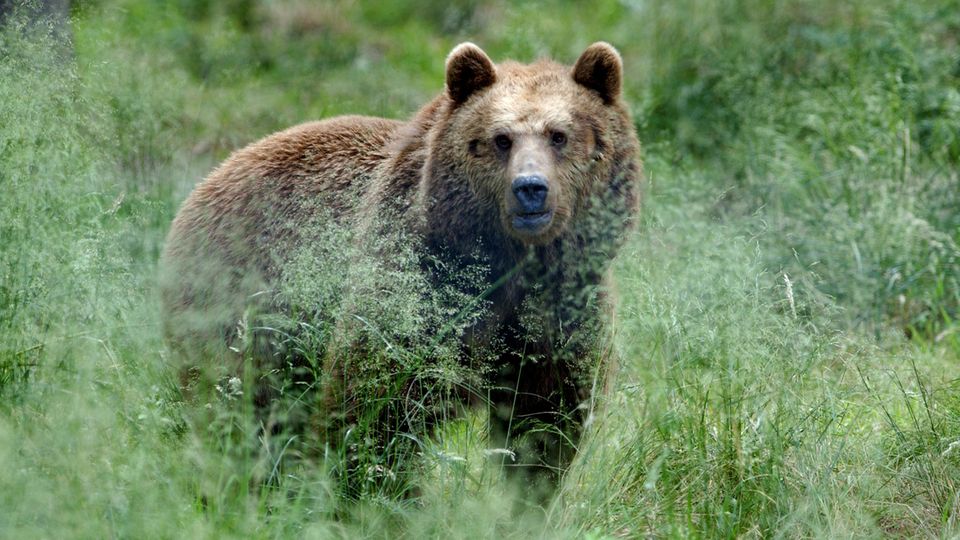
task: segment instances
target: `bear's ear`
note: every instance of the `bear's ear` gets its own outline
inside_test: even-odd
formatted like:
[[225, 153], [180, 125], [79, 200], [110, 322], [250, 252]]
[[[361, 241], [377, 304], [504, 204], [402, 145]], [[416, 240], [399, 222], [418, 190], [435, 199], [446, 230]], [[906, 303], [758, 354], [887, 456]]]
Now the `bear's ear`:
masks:
[[446, 62], [446, 85], [449, 96], [457, 104], [463, 104], [474, 92], [492, 85], [496, 80], [496, 71], [493, 63], [487, 55], [477, 46], [472, 43], [466, 42], [455, 47], [448, 56]]
[[572, 75], [575, 82], [597, 92], [606, 104], [614, 102], [619, 96], [621, 88], [622, 70], [622, 62], [619, 54], [614, 47], [605, 42], [596, 42], [588, 47], [581, 55], [573, 69]]

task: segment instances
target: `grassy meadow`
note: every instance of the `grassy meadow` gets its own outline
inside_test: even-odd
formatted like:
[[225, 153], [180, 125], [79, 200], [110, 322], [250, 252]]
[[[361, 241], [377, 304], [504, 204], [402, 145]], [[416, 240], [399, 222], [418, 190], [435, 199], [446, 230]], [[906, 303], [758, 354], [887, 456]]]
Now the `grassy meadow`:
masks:
[[[302, 537], [323, 538], [942, 537], [960, 534], [960, 1], [715, 0], [563, 2], [449, 1], [84, 0], [71, 5], [70, 48], [53, 43], [45, 24], [10, 15], [0, 35], [0, 538]], [[624, 56], [625, 88], [644, 150], [647, 185], [641, 224], [614, 263], [619, 303], [615, 325], [620, 372], [551, 505], [524, 501], [488, 462], [484, 418], [473, 415], [450, 424], [423, 446], [418, 499], [372, 493], [345, 500], [325, 466], [284, 470], [258, 453], [227, 448], [184, 423], [182, 401], [160, 327], [156, 266], [169, 223], [192, 187], [233, 150], [294, 123], [347, 113], [405, 118], [443, 88], [443, 59], [455, 43], [475, 41], [496, 60], [549, 56], [570, 64], [594, 40], [610, 41]], [[226, 423], [251, 438], [242, 408]]]

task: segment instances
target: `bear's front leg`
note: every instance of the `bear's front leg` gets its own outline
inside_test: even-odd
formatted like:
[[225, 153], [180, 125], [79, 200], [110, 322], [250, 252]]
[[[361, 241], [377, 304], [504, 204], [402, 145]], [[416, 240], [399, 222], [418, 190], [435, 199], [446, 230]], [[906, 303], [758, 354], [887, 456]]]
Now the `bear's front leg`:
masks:
[[597, 378], [605, 371], [599, 347], [580, 347], [535, 351], [536, 347], [528, 342], [507, 350], [500, 359], [500, 369], [490, 391], [490, 405], [491, 447], [510, 450], [514, 454], [497, 454], [508, 476], [517, 479], [536, 495], [550, 496], [575, 455], [590, 407], [591, 394], [604, 388]]
[[[612, 357], [611, 320], [612, 311], [609, 296], [602, 287], [574, 283], [567, 288], [559, 281], [559, 291], [543, 291], [541, 296], [528, 297], [528, 312], [540, 314], [522, 322], [519, 318], [507, 322], [501, 327], [504, 347], [490, 394], [491, 447], [514, 451], [515, 460], [504, 454], [502, 463], [509, 475], [536, 489], [550, 494], [575, 456], [585, 422], [593, 411], [595, 399], [607, 389], [609, 378], [616, 363]], [[547, 300], [565, 297], [567, 303]]]
[[575, 454], [585, 416], [581, 405], [589, 394], [589, 385], [579, 382], [567, 365], [555, 363], [548, 359], [528, 359], [520, 360], [502, 369], [500, 382], [492, 392], [490, 412], [492, 447], [512, 450], [513, 456], [503, 455], [503, 464], [509, 476], [520, 479], [522, 484], [544, 493], [552, 492]]

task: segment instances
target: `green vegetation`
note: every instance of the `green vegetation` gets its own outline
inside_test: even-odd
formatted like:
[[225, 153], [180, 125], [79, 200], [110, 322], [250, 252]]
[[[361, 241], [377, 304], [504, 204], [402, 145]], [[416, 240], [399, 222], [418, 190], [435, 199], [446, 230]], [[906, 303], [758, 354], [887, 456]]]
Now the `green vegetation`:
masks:
[[[38, 26], [10, 18], [0, 45], [0, 537], [522, 537], [957, 536], [960, 532], [960, 3], [952, 0], [850, 2], [730, 0], [511, 3], [495, 1], [370, 2], [90, 0], [73, 5], [73, 54], [58, 57]], [[514, 499], [485, 454], [483, 417], [467, 416], [422, 445], [420, 500], [375, 494], [347, 502], [330, 480], [336, 457], [310, 470], [277, 468], [276, 454], [254, 452], [249, 410], [226, 411], [209, 427], [235, 436], [210, 438], [184, 422], [176, 380], [161, 336], [155, 267], [169, 222], [191, 187], [232, 150], [294, 122], [349, 112], [405, 118], [442, 88], [444, 56], [458, 41], [477, 41], [495, 59], [550, 56], [570, 63], [592, 40], [608, 40], [620, 49], [626, 65], [626, 92], [644, 145], [649, 182], [641, 227], [615, 262], [620, 302], [616, 328], [621, 371], [550, 508]]]

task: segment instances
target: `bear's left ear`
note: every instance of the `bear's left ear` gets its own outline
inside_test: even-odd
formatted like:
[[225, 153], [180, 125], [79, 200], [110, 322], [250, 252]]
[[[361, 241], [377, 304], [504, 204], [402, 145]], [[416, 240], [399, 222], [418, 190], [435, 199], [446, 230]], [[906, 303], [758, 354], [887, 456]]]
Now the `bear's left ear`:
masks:
[[492, 85], [496, 80], [496, 70], [492, 61], [479, 47], [472, 43], [466, 42], [455, 47], [448, 56], [446, 62], [446, 81], [447, 91], [452, 100], [459, 105], [466, 101], [474, 92]]
[[621, 88], [622, 70], [622, 62], [619, 54], [614, 47], [605, 42], [596, 42], [588, 47], [581, 55], [573, 69], [572, 75], [575, 82], [597, 92], [606, 104], [614, 102], [619, 96]]

